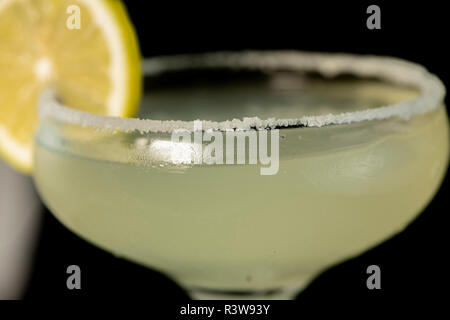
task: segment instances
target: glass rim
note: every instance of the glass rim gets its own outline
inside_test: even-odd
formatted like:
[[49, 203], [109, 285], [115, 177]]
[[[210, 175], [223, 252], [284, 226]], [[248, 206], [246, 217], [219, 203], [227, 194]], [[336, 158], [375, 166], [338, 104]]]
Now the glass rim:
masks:
[[377, 78], [393, 84], [411, 86], [421, 91], [414, 99], [385, 106], [348, 112], [283, 119], [277, 118], [261, 119], [257, 117], [251, 117], [222, 121], [196, 120], [187, 121], [177, 120], [159, 120], [115, 117], [95, 114], [70, 108], [58, 100], [56, 91], [50, 87], [45, 88], [40, 95], [38, 105], [40, 119], [50, 118], [64, 123], [99, 129], [107, 129], [127, 132], [136, 131], [143, 133], [171, 133], [179, 130], [194, 131], [194, 122], [201, 121], [203, 130], [234, 131], [282, 129], [296, 127], [322, 127], [332, 125], [359, 123], [365, 121], [380, 120], [397, 117], [407, 120], [414, 115], [423, 114], [438, 108], [442, 103], [446, 93], [445, 87], [440, 79], [419, 64], [392, 57], [343, 53], [333, 53], [290, 51], [243, 51], [239, 52], [219, 52], [165, 56], [146, 58], [142, 61], [143, 76], [151, 76], [161, 74], [165, 72], [184, 71], [191, 69], [204, 69], [227, 68], [233, 70], [274, 71], [279, 69], [297, 71], [316, 72], [328, 79], [343, 73], [354, 75], [361, 78]]

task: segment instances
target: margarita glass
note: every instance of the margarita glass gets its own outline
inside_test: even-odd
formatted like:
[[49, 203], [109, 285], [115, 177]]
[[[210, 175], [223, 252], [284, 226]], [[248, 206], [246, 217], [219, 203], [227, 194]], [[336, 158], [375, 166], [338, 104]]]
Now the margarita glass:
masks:
[[[448, 119], [443, 103], [445, 90], [439, 79], [418, 65], [398, 59], [382, 57], [294, 52], [228, 52], [153, 58], [144, 61], [145, 93], [141, 103], [141, 120], [100, 116], [72, 109], [64, 105], [53, 88], [42, 93], [39, 104], [41, 121], [35, 144], [35, 182], [45, 203], [62, 223], [86, 240], [117, 255], [167, 274], [187, 290], [193, 298], [237, 298], [290, 299], [324, 269], [363, 252], [405, 228], [429, 202], [440, 185], [448, 163]], [[230, 132], [263, 132], [279, 140], [270, 140], [268, 149], [279, 153], [278, 169], [273, 174], [261, 175], [263, 163], [215, 164], [188, 161], [207, 145], [205, 141], [174, 142], [173, 134], [180, 131], [195, 134], [215, 133], [224, 137]], [[195, 119], [202, 119], [200, 131], [195, 125]], [[250, 141], [244, 149], [250, 155]]]

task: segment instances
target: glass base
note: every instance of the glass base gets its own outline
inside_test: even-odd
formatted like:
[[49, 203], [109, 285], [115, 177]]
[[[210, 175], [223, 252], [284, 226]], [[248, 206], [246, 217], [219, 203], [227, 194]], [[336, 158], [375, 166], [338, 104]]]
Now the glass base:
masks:
[[187, 288], [187, 291], [190, 297], [194, 300], [292, 300], [306, 287], [302, 284], [292, 288], [280, 288], [260, 290], [250, 291], [228, 290], [224, 290], [214, 289], [195, 287]]

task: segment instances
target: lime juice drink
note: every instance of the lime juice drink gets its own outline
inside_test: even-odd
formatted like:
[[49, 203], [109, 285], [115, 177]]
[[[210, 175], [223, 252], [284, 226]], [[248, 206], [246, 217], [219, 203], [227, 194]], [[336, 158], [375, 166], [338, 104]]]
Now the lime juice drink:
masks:
[[[161, 271], [171, 276], [198, 298], [233, 297], [232, 292], [247, 292], [249, 297], [289, 298], [325, 268], [363, 252], [405, 228], [425, 207], [440, 185], [448, 163], [448, 120], [442, 101], [443, 89], [437, 79], [428, 74], [431, 89], [414, 86], [393, 76], [389, 80], [345, 75], [322, 76], [326, 67], [314, 71], [272, 65], [275, 58], [285, 62], [283, 53], [255, 54], [253, 58], [265, 61], [268, 71], [242, 67], [247, 60], [245, 54], [230, 54], [239, 70], [226, 66], [210, 69], [211, 60], [224, 61], [215, 55], [171, 60], [164, 71], [158, 70], [165, 60], [147, 63], [144, 95], [141, 105], [141, 117], [153, 120], [107, 118], [72, 110], [47, 97], [41, 100], [42, 120], [35, 147], [35, 181], [45, 202], [60, 221], [83, 238], [119, 256]], [[245, 140], [245, 163], [226, 163], [229, 131], [255, 134], [258, 143], [257, 162], [250, 163], [251, 139]], [[205, 152], [212, 140], [204, 138], [213, 129], [219, 136], [224, 149], [217, 148], [214, 156], [223, 158], [221, 163], [207, 163]], [[261, 162], [260, 146], [268, 143], [266, 155], [278, 153], [276, 169], [269, 174], [260, 174], [272, 164]], [[193, 136], [190, 142], [173, 142], [173, 132], [181, 127]], [[425, 71], [412, 64], [380, 59], [380, 67], [400, 64], [407, 70]], [[206, 119], [200, 132], [194, 132], [192, 120]], [[321, 67], [339, 57], [329, 56], [319, 60]], [[193, 163], [191, 155], [200, 149], [202, 161]], [[299, 62], [311, 56], [298, 53], [293, 55]], [[428, 101], [427, 90], [438, 97]], [[202, 137], [200, 144], [193, 139], [196, 133]], [[428, 105], [422, 111], [419, 107], [420, 101]], [[357, 61], [367, 61], [360, 57], [351, 57]], [[405, 108], [392, 110], [385, 106]], [[224, 121], [236, 118], [244, 121]], [[405, 101], [413, 104], [402, 107]], [[237, 151], [237, 143], [230, 150]]]

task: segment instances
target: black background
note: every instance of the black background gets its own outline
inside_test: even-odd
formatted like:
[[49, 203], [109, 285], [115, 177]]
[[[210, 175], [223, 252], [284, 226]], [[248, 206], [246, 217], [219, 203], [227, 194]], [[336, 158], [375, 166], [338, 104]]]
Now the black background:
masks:
[[[256, 1], [251, 7], [244, 8], [241, 3], [219, 2], [197, 5], [173, 2], [164, 6], [152, 6], [146, 1], [126, 1], [130, 16], [137, 30], [143, 56], [221, 50], [264, 49], [294, 49], [318, 51], [347, 52], [388, 55], [400, 57], [422, 64], [448, 84], [448, 65], [449, 49], [445, 46], [448, 28], [445, 9], [423, 2], [392, 3], [383, 2], [329, 2], [317, 1], [313, 3], [296, 0], [295, 6], [276, 2], [265, 4]], [[444, 223], [448, 184], [447, 178], [442, 188], [428, 207], [405, 231], [359, 257], [341, 264], [326, 271], [310, 285], [291, 305], [290, 310], [302, 310], [306, 307], [321, 307], [337, 303], [347, 307], [350, 312], [356, 303], [381, 308], [389, 304], [407, 303], [416, 307], [444, 297], [439, 291], [448, 287], [445, 259], [448, 251], [446, 232], [448, 228]], [[44, 228], [41, 233], [32, 278], [25, 298], [32, 299], [64, 298], [71, 299], [93, 299], [114, 298], [125, 300], [146, 301], [148, 305], [157, 304], [156, 300], [171, 300], [188, 299], [182, 289], [161, 274], [119, 259], [86, 243], [68, 231], [46, 211]], [[66, 278], [65, 268], [71, 264], [79, 264], [83, 273], [82, 290], [67, 291], [65, 284]], [[367, 30], [366, 25], [366, 7], [371, 4], [378, 4], [381, 9], [381, 30]], [[382, 290], [368, 290], [365, 282], [367, 278], [366, 267], [372, 264], [380, 265]]]

